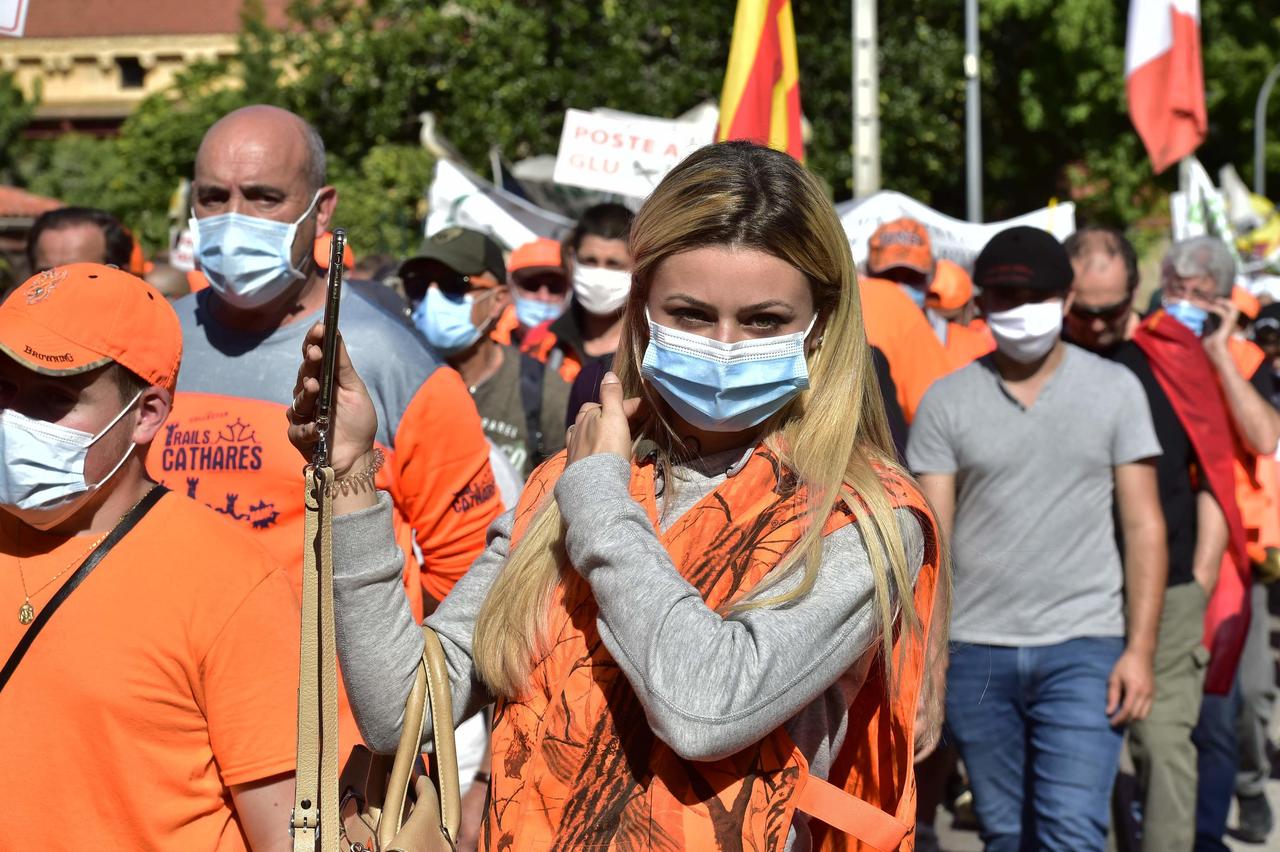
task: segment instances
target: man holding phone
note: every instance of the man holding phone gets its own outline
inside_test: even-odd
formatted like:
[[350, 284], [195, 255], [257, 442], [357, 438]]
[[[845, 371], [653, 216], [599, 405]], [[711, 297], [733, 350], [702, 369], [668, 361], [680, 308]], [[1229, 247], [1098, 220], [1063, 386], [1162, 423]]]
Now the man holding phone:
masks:
[[[1237, 265], [1227, 245], [1214, 237], [1202, 236], [1180, 241], [1171, 247], [1162, 264], [1163, 310], [1201, 338], [1229, 410], [1236, 437], [1236, 495], [1248, 537], [1248, 558], [1255, 566], [1275, 560], [1280, 542], [1278, 499], [1274, 458], [1280, 438], [1280, 415], [1270, 402], [1274, 389], [1271, 368], [1262, 350], [1236, 332], [1240, 310], [1231, 300]], [[1233, 788], [1240, 801], [1240, 832], [1254, 842], [1264, 842], [1275, 822], [1263, 788], [1271, 770], [1267, 731], [1275, 699], [1275, 685], [1268, 644], [1266, 589], [1254, 579], [1253, 586], [1230, 603], [1249, 612], [1249, 630], [1236, 683], [1226, 695], [1212, 694], [1205, 697], [1195, 735], [1200, 754], [1200, 788], [1197, 831], [1208, 848], [1220, 848]], [[1214, 691], [1220, 693], [1229, 685], [1221, 684]]]

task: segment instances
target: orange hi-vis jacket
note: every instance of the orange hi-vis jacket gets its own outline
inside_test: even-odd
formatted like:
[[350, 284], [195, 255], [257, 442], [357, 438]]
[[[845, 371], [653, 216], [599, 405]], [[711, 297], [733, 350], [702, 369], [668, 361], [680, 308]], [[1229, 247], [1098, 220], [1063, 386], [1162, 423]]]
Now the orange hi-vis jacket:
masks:
[[[1280, 477], [1277, 473], [1274, 454], [1253, 455], [1236, 437], [1236, 498], [1246, 529], [1248, 540], [1248, 554], [1251, 562], [1257, 564], [1266, 561], [1266, 549], [1280, 547]], [[1228, 348], [1239, 373], [1248, 381], [1265, 361], [1265, 354], [1255, 343], [1233, 336], [1228, 339]]]
[[[926, 554], [913, 594], [924, 632], [897, 631], [894, 644], [896, 690], [887, 689], [880, 663], [874, 664], [851, 706], [846, 738], [828, 782], [810, 777], [806, 760], [782, 726], [757, 743], [725, 759], [699, 763], [682, 758], [655, 736], [627, 678], [605, 648], [596, 628], [598, 609], [585, 579], [566, 569], [548, 607], [548, 652], [535, 666], [524, 698], [498, 702], [491, 743], [493, 771], [479, 848], [490, 850], [783, 850], [796, 809], [835, 823], [860, 840], [810, 820], [816, 849], [913, 849], [915, 812], [914, 725], [939, 565], [938, 538], [933, 518], [912, 482], [886, 470], [880, 476], [895, 506], [915, 510], [925, 531]], [[681, 516], [660, 538], [677, 567], [713, 610], [744, 597], [773, 569], [804, 532], [806, 494], [769, 450], [758, 447], [745, 466]], [[512, 540], [514, 548], [566, 466], [563, 452], [533, 472], [517, 509]], [[645, 461], [632, 464], [631, 492], [658, 529], [654, 463]], [[843, 501], [824, 525], [827, 535], [854, 520]]]

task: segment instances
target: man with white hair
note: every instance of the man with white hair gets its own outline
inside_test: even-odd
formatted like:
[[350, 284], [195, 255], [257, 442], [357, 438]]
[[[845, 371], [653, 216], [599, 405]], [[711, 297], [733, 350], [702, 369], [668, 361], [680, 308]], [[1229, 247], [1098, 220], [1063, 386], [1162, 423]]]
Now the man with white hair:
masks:
[[[1274, 389], [1271, 367], [1261, 349], [1237, 333], [1240, 310], [1231, 300], [1237, 265], [1228, 247], [1219, 239], [1202, 235], [1173, 244], [1162, 263], [1163, 310], [1200, 337], [1228, 406], [1237, 440], [1236, 493], [1248, 538], [1249, 561], [1255, 565], [1266, 562], [1280, 545], [1280, 506], [1277, 502], [1274, 456], [1280, 439], [1280, 414], [1270, 402]], [[1199, 753], [1198, 848], [1221, 850], [1232, 789], [1240, 797], [1239, 830], [1242, 838], [1263, 843], [1275, 822], [1263, 789], [1270, 772], [1266, 733], [1275, 697], [1275, 681], [1269, 666], [1252, 664], [1266, 657], [1268, 615], [1265, 589], [1253, 579], [1253, 589], [1219, 588], [1209, 611], [1224, 623], [1247, 614], [1251, 623], [1247, 638], [1238, 630], [1235, 645], [1245, 644], [1235, 684], [1215, 682], [1212, 662], [1207, 690], [1226, 693], [1205, 695], [1194, 737]], [[1225, 570], [1219, 582], [1232, 582]]]

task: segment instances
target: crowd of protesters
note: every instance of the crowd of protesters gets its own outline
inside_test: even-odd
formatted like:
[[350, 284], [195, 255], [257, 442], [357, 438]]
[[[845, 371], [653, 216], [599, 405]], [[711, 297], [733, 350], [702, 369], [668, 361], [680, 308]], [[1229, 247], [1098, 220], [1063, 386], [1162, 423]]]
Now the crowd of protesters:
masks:
[[[934, 849], [937, 804], [968, 801], [987, 850], [1222, 850], [1233, 800], [1240, 838], [1263, 843], [1274, 826], [1266, 795], [1275, 686], [1267, 584], [1279, 577], [1280, 305], [1263, 305], [1237, 286], [1233, 252], [1211, 236], [1175, 242], [1163, 257], [1156, 296], [1143, 312], [1137, 254], [1120, 230], [1083, 226], [1063, 244], [1042, 230], [1014, 226], [991, 237], [969, 269], [937, 255], [925, 225], [904, 218], [846, 236], [816, 181], [785, 155], [746, 144], [705, 147], [668, 176], [638, 213], [613, 202], [588, 208], [569, 233], [503, 249], [490, 234], [457, 226], [431, 234], [383, 280], [353, 279], [343, 301], [333, 468], [348, 484], [334, 503], [341, 746], [395, 750], [425, 622], [439, 634], [450, 664], [465, 798], [460, 848], [710, 848], [726, 839], [770, 849], [839, 848], [829, 815], [801, 794], [810, 776], [873, 805], [908, 831], [903, 848]], [[291, 849], [303, 516], [299, 450], [309, 447], [330, 227], [344, 222], [317, 131], [289, 111], [258, 105], [222, 117], [195, 151], [191, 224], [198, 272], [142, 282], [148, 272], [128, 231], [102, 210], [69, 207], [41, 216], [28, 235], [32, 276], [0, 305], [0, 587], [12, 617], [0, 620], [0, 802], [25, 841], [43, 848]], [[1136, 777], [1133, 792], [1115, 785], [1126, 743]], [[866, 241], [866, 268], [853, 270], [848, 239]]]

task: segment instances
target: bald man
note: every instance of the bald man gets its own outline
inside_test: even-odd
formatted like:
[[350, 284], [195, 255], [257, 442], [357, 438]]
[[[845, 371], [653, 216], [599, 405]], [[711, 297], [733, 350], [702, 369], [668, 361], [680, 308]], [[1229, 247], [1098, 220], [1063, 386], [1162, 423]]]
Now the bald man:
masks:
[[[315, 237], [333, 226], [339, 193], [325, 182], [325, 148], [317, 132], [298, 116], [276, 107], [252, 106], [227, 114], [208, 130], [197, 153], [192, 190], [196, 261], [211, 286], [173, 303], [182, 323], [186, 355], [171, 418], [147, 459], [153, 476], [232, 519], [254, 534], [289, 572], [300, 595], [302, 562], [303, 478], [298, 456], [286, 439], [286, 418], [306, 331], [322, 319], [327, 271], [315, 261]], [[354, 289], [343, 296], [341, 327], [350, 355], [368, 386], [378, 412], [378, 442], [385, 459], [376, 480], [389, 493], [403, 548], [411, 608], [419, 617], [441, 600], [484, 547], [485, 530], [500, 510], [480, 418], [461, 378], [429, 352], [410, 328], [371, 304]], [[343, 746], [353, 745], [357, 734], [349, 714], [343, 713]], [[358, 227], [351, 238], [359, 246]]]

